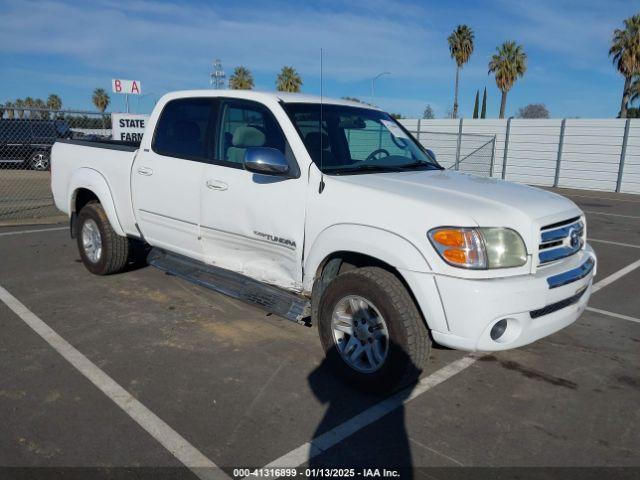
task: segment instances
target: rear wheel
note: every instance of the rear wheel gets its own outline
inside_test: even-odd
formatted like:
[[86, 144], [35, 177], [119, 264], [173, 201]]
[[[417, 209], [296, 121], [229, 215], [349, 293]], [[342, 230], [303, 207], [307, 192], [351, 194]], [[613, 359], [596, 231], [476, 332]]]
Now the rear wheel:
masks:
[[98, 203], [89, 203], [79, 212], [77, 223], [77, 243], [81, 258], [86, 268], [91, 272], [98, 275], [106, 275], [122, 271], [128, 263], [131, 245], [128, 238], [117, 235], [111, 226], [102, 206]]
[[328, 361], [340, 376], [369, 390], [381, 392], [387, 392], [416, 381], [427, 361], [430, 348], [430, 339], [422, 318], [411, 296], [400, 280], [389, 271], [376, 267], [363, 267], [339, 275], [329, 283], [320, 300], [317, 311], [319, 334]]

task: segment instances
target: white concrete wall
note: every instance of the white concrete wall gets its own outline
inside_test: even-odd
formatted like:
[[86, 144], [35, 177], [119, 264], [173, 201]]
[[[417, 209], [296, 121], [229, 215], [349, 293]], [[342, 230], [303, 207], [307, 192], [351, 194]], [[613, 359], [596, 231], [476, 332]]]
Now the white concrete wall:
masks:
[[[611, 191], [615, 191], [619, 168], [626, 120], [618, 119], [567, 119], [562, 148], [558, 186], [563, 187]], [[511, 123], [506, 161], [506, 179], [534, 185], [552, 186], [555, 179], [562, 119], [536, 120], [512, 119]], [[434, 151], [443, 165], [447, 167], [455, 162], [457, 136], [460, 126], [460, 120], [441, 119], [419, 121], [420, 132], [418, 132], [418, 119], [402, 119], [403, 125], [416, 134], [423, 144]], [[630, 120], [621, 192], [640, 194], [640, 119]], [[462, 124], [462, 133], [496, 136], [494, 165], [492, 175], [498, 177], [502, 176], [507, 120], [489, 119], [463, 119]], [[465, 145], [473, 145], [465, 134]], [[429, 136], [427, 132], [437, 132], [441, 134]], [[466, 155], [463, 148], [460, 156]]]

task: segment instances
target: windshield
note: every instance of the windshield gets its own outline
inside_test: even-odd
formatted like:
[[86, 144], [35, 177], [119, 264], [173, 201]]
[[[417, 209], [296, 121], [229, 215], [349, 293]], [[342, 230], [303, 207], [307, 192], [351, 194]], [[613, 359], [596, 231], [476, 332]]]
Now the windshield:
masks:
[[369, 173], [415, 169], [442, 169], [426, 151], [405, 129], [386, 113], [371, 109], [337, 105], [322, 105], [322, 125], [320, 121], [320, 104], [304, 103], [291, 103], [283, 105], [299, 133], [313, 161], [326, 174]]

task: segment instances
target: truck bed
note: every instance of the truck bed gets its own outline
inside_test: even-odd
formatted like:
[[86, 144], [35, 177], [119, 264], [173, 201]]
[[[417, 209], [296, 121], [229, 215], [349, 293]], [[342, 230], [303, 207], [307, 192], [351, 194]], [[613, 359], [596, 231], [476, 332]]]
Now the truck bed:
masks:
[[[86, 188], [96, 194], [104, 205], [107, 213], [120, 229], [120, 234], [138, 235], [132, 206], [130, 177], [136, 153], [139, 147], [139, 143], [110, 140], [65, 140], [58, 140], [52, 147], [51, 160], [51, 182], [54, 199], [57, 208], [67, 214], [71, 214], [75, 197], [73, 192], [79, 188]], [[109, 200], [112, 200], [113, 212], [108, 208]]]
[[58, 139], [56, 143], [64, 143], [89, 147], [133, 152], [139, 148], [140, 142], [136, 142], [113, 140], [98, 140], [76, 139]]

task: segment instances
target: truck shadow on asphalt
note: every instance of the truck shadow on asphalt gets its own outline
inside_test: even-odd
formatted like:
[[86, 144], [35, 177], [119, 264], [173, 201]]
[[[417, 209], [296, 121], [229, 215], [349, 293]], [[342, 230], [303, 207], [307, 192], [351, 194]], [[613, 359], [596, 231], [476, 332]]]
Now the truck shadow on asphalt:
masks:
[[[322, 452], [308, 460], [309, 469], [346, 468], [356, 468], [356, 476], [361, 469], [398, 470], [404, 479], [413, 477], [413, 462], [405, 420], [404, 401], [411, 395], [416, 383], [408, 384], [391, 394], [383, 395], [368, 392], [337, 377], [329, 359], [325, 358], [319, 366], [308, 375], [309, 386], [319, 402], [327, 405], [326, 412], [314, 432], [311, 443]], [[343, 440], [337, 442], [334, 435], [341, 436], [341, 426], [366, 410], [391, 397], [399, 406], [381, 418], [369, 424], [364, 419], [358, 430]], [[396, 354], [410, 362], [407, 354], [400, 348], [395, 348]], [[417, 369], [414, 364], [410, 363], [410, 368]]]

